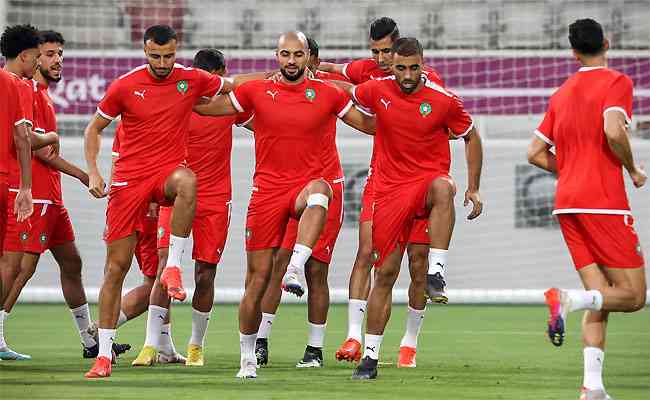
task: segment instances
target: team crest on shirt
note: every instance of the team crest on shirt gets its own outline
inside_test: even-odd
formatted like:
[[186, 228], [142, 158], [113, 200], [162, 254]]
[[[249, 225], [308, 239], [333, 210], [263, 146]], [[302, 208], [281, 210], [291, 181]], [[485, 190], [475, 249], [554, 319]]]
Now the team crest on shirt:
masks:
[[305, 91], [305, 96], [308, 100], [312, 101], [315, 99], [316, 95], [315, 91], [311, 88], [307, 88]]
[[22, 232], [20, 235], [20, 239], [21, 241], [25, 241], [27, 240], [29, 236], [27, 232]]
[[42, 233], [39, 237], [39, 239], [41, 243], [45, 243], [47, 240], [47, 235], [44, 233]]
[[424, 117], [431, 113], [432, 109], [431, 105], [430, 104], [425, 102], [426, 103], [421, 103], [419, 108], [420, 114]]
[[189, 86], [187, 81], [183, 80], [177, 82], [177, 91], [182, 94], [184, 95], [188, 90], [188, 88]]
[[373, 262], [377, 262], [379, 260], [380, 256], [380, 254], [378, 250], [373, 250], [371, 256], [372, 256], [372, 260]]
[[246, 228], [245, 233], [245, 240], [247, 241], [251, 239], [252, 235], [252, 230], [248, 228]]

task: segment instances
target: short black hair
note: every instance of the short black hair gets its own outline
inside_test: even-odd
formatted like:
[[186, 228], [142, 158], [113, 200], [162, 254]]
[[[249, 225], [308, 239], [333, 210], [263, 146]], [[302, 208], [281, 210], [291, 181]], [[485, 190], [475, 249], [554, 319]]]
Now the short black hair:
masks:
[[193, 67], [201, 69], [210, 72], [222, 69], [226, 67], [225, 58], [222, 52], [216, 49], [212, 48], [208, 48], [206, 49], [202, 49], [197, 52], [193, 60]]
[[313, 56], [318, 57], [319, 55], [319, 46], [315, 39], [311, 36], [307, 36], [308, 46], [310, 52], [310, 56]]
[[146, 29], [143, 38], [144, 43], [150, 40], [159, 45], [163, 45], [167, 44], [172, 40], [178, 40], [177, 35], [173, 28], [167, 25], [155, 25]]
[[602, 26], [596, 21], [590, 18], [578, 19], [569, 26], [569, 41], [572, 48], [579, 53], [587, 55], [599, 55], [604, 49], [604, 41], [605, 39]]
[[370, 28], [370, 39], [377, 41], [389, 36], [393, 42], [398, 39], [400, 35], [399, 30], [396, 22], [392, 18], [388, 17], [382, 17], [372, 22]]
[[403, 56], [408, 56], [419, 55], [423, 57], [423, 47], [417, 39], [413, 37], [404, 37], [398, 39], [393, 43], [392, 48], [392, 53]]
[[24, 25], [16, 25], [8, 27], [5, 29], [0, 38], [0, 50], [3, 56], [7, 59], [14, 59], [23, 51], [29, 49], [38, 48], [39, 42], [38, 30], [31, 25], [26, 24]]
[[43, 31], [39, 31], [39, 44], [52, 43], [59, 43], [63, 45], [65, 44], [65, 41], [62, 34], [58, 32], [51, 30], [47, 30]]

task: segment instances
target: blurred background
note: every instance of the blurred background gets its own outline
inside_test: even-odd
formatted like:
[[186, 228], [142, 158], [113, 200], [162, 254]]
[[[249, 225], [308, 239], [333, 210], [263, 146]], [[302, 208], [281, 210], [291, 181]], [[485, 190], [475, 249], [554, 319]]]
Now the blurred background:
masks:
[[[252, 1], [143, 0], [0, 0], [0, 27], [27, 22], [39, 28], [59, 30], [66, 40], [63, 80], [49, 90], [57, 108], [64, 157], [84, 167], [81, 134], [111, 80], [144, 62], [141, 34], [152, 24], [169, 24], [180, 34], [179, 62], [188, 64], [198, 48], [215, 47], [225, 52], [230, 73], [275, 70], [274, 47], [281, 32], [298, 28], [318, 40], [322, 60], [340, 62], [369, 57], [368, 32], [371, 21], [386, 15], [396, 20], [402, 36], [415, 36], [424, 44], [427, 63], [438, 71], [448, 87], [460, 95], [484, 138], [485, 158], [481, 191], [485, 205], [485, 214], [471, 223], [463, 217], [470, 211], [462, 208], [462, 196], [467, 182], [463, 142], [453, 142], [453, 175], [460, 189], [456, 199], [458, 217], [450, 254], [448, 277], [451, 302], [539, 302], [541, 290], [549, 286], [576, 287], [580, 284], [552, 213], [555, 178], [526, 165], [526, 147], [545, 110], [549, 96], [578, 66], [568, 47], [568, 25], [577, 18], [593, 17], [602, 24], [611, 43], [610, 66], [628, 74], [635, 83], [634, 113], [631, 131], [636, 159], [650, 161], [650, 1], [470, 0], [317, 1], [313, 0]], [[372, 146], [370, 139], [340, 125], [337, 140], [346, 175], [346, 218], [329, 272], [333, 301], [346, 301], [348, 278], [356, 252], [358, 208]], [[236, 128], [232, 159], [233, 175], [233, 214], [228, 243], [217, 276], [217, 301], [238, 302], [243, 290], [245, 259], [243, 233], [254, 159], [252, 137]], [[95, 298], [101, 284], [105, 250], [101, 239], [106, 201], [91, 198], [78, 182], [64, 177], [64, 197], [75, 226], [78, 244], [84, 261], [84, 281], [91, 298]], [[23, 296], [22, 301], [57, 301], [61, 298], [57, 266], [47, 254]], [[637, 190], [627, 186], [642, 246], [647, 252], [650, 242], [650, 211], [647, 188]], [[394, 297], [404, 302], [408, 276], [405, 263]], [[111, 137], [103, 141], [102, 169], [109, 174]], [[135, 265], [127, 278], [126, 287], [135, 286], [141, 278]], [[184, 280], [192, 287], [192, 268], [186, 267]]]

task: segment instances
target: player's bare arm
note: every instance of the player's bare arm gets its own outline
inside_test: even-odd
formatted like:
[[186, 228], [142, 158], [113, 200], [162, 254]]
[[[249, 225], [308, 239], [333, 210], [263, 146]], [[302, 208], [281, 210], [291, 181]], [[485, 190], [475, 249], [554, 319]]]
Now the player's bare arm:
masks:
[[635, 187], [640, 188], [646, 183], [647, 175], [642, 165], [635, 164], [627, 131], [627, 124], [625, 115], [621, 112], [617, 110], [609, 110], [604, 114], [605, 133], [611, 150], [621, 162], [630, 175]]
[[101, 133], [112, 121], [97, 114], [95, 115], [86, 128], [84, 135], [84, 149], [87, 166], [89, 182], [88, 187], [91, 194], [97, 198], [102, 198], [107, 195], [106, 186], [98, 167], [97, 162], [97, 158], [100, 150], [101, 142]]
[[77, 179], [87, 187], [89, 184], [89, 178], [87, 173], [80, 168], [64, 159], [54, 152], [49, 148], [43, 148], [36, 151], [35, 154], [42, 162], [59, 171], [65, 174]]
[[355, 87], [355, 85], [349, 82], [334, 80], [328, 81], [335, 85], [344, 91], [351, 97], [353, 98], [353, 91]]
[[234, 106], [229, 96], [227, 95], [219, 95], [214, 97], [207, 103], [196, 104], [192, 110], [201, 115], [211, 116], [215, 116], [232, 115], [237, 113], [238, 111]]
[[483, 204], [479, 192], [481, 175], [483, 160], [483, 151], [481, 138], [476, 128], [472, 127], [469, 133], [464, 136], [465, 144], [465, 151], [468, 169], [468, 187], [465, 193], [464, 204], [466, 206], [471, 202], [473, 206], [472, 210], [467, 217], [468, 221], [474, 219], [481, 215], [483, 208]]
[[342, 121], [348, 125], [363, 133], [374, 136], [375, 134], [375, 128], [376, 120], [374, 116], [370, 116], [365, 114], [360, 111], [355, 107], [351, 107], [349, 111], [342, 117]]
[[14, 127], [13, 133], [13, 137], [20, 169], [20, 185], [18, 193], [15, 200], [14, 208], [14, 212], [17, 216], [17, 219], [20, 223], [30, 217], [33, 211], [33, 205], [31, 192], [32, 184], [31, 161], [31, 152], [30, 137], [28, 128], [24, 123]]
[[555, 154], [550, 151], [550, 146], [538, 137], [534, 137], [529, 146], [527, 154], [528, 162], [533, 165], [552, 173], [557, 173], [557, 166]]
[[30, 132], [30, 137], [31, 149], [34, 151], [49, 146], [53, 146], [55, 152], [58, 154], [59, 144], [59, 135], [55, 132], [51, 132], [40, 134], [33, 132]]
[[339, 74], [344, 75], [343, 71], [345, 66], [345, 64], [340, 64], [325, 62], [321, 62], [318, 66], [318, 70], [331, 73], [335, 73]]

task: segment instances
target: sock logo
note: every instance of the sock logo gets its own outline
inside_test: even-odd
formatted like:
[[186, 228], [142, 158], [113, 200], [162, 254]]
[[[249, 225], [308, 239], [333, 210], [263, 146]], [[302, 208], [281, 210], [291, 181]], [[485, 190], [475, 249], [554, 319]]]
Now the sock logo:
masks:
[[441, 269], [444, 269], [444, 265], [442, 263], [438, 262], [436, 264], [438, 267], [439, 265]]
[[81, 315], [76, 315], [75, 318], [78, 319], [85, 319], [85, 316]]
[[162, 315], [158, 315], [158, 318], [162, 319], [164, 322], [165, 318], [163, 315]]
[[362, 308], [361, 308], [358, 310], [362, 313], [365, 313], [365, 310]]
[[366, 350], [371, 350], [369, 351], [375, 352], [376, 346], [370, 347], [371, 346], [366, 346]]

